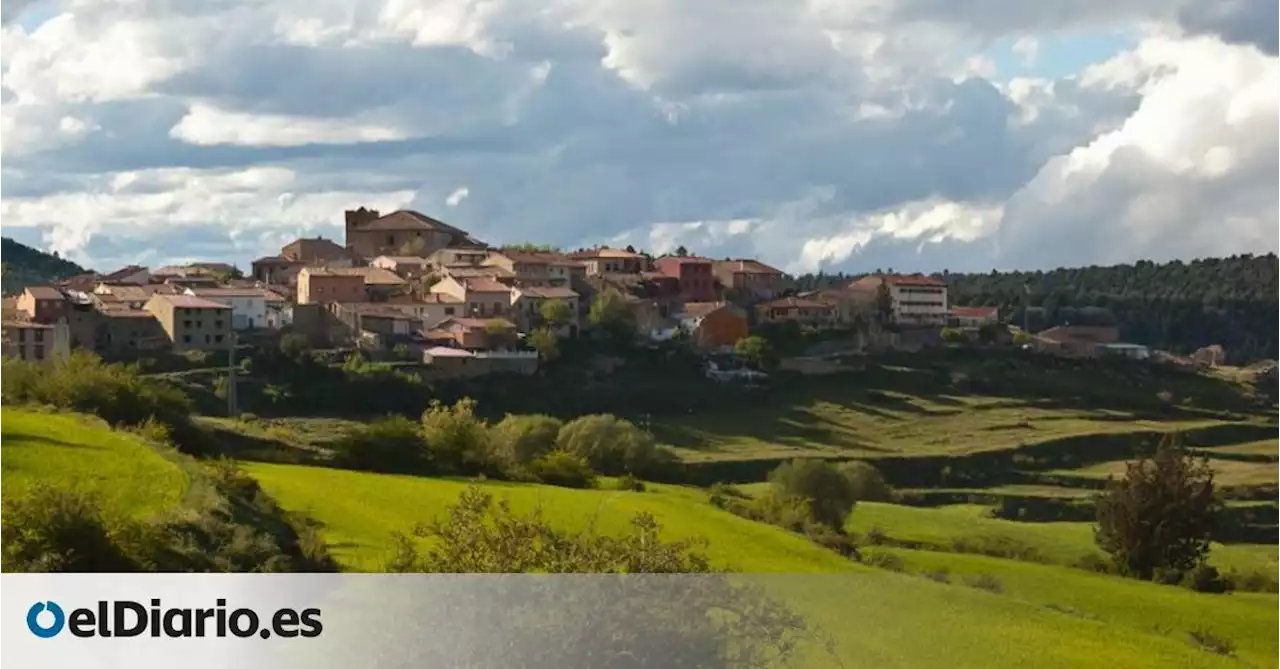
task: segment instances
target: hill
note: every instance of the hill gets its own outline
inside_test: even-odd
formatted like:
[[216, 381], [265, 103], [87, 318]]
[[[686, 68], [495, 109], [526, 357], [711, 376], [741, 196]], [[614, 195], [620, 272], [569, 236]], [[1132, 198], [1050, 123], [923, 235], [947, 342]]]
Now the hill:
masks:
[[20, 496], [37, 483], [53, 481], [79, 491], [98, 494], [108, 513], [141, 518], [161, 513], [178, 505], [189, 485], [188, 475], [181, 467], [132, 435], [111, 430], [101, 420], [70, 414], [57, 414], [5, 407], [0, 410], [0, 428], [2, 435], [0, 466], [3, 478], [3, 494], [5, 498]]
[[86, 272], [84, 268], [75, 263], [25, 245], [10, 238], [0, 238], [0, 255], [3, 259], [2, 291], [5, 296], [21, 292], [26, 286], [50, 283]]
[[[1248, 255], [1157, 263], [1148, 261], [1104, 267], [1061, 268], [1048, 271], [1032, 271], [934, 274], [948, 283], [950, 303], [960, 305], [997, 306], [1012, 323], [1023, 325], [1026, 304], [1031, 306], [1029, 325], [1035, 331], [1062, 324], [1113, 324], [1119, 327], [1122, 339], [1185, 354], [1212, 343], [1222, 345], [1233, 365], [1277, 357], [1276, 320], [1279, 291], [1277, 255]], [[801, 290], [846, 283], [856, 277], [838, 274], [798, 276], [797, 283]]]
[[[711, 506], [699, 490], [658, 484], [643, 492], [563, 489], [537, 485], [485, 482], [481, 487], [525, 512], [538, 506], [557, 525], [615, 531], [636, 511], [649, 511], [657, 516], [669, 538], [706, 537], [706, 552], [718, 566], [749, 572], [772, 572], [776, 575], [749, 578], [770, 589], [831, 635], [840, 658], [858, 658], [857, 666], [898, 667], [1091, 667], [1234, 666], [1233, 662], [1190, 647], [1187, 634], [1204, 630], [1237, 644], [1239, 656], [1257, 663], [1275, 655], [1275, 595], [1213, 596], [1067, 568], [973, 555], [877, 547], [871, 551], [897, 555], [908, 573], [922, 575], [950, 569], [957, 575], [946, 583], [853, 563], [783, 530], [745, 520]], [[296, 465], [250, 464], [245, 467], [284, 508], [313, 516], [344, 566], [356, 569], [376, 568], [380, 556], [390, 554], [391, 533], [442, 511], [468, 483], [460, 481], [354, 472]], [[876, 523], [895, 513], [926, 515], [938, 512], [870, 504]], [[979, 574], [999, 584], [995, 592], [968, 585]], [[923, 525], [946, 526], [951, 517], [941, 514]], [[1022, 525], [1008, 522], [1009, 531], [1016, 532]]]

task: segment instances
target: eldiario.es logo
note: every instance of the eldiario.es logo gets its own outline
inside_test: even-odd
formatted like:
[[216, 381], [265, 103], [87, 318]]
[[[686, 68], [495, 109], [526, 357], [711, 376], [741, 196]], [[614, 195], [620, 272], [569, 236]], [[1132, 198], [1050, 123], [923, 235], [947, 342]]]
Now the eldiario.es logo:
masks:
[[272, 636], [312, 638], [321, 635], [320, 609], [310, 608], [299, 611], [291, 608], [280, 609], [271, 614], [268, 626], [262, 626], [257, 611], [241, 608], [227, 611], [226, 600], [219, 598], [214, 608], [162, 608], [160, 599], [151, 599], [149, 608], [137, 602], [125, 600], [96, 602], [96, 608], [75, 608], [68, 615], [55, 601], [36, 602], [29, 609], [26, 620], [29, 629], [36, 637], [53, 638], [65, 628], [75, 637], [137, 637], [149, 632], [150, 637], [187, 638], [221, 637], [231, 636], [243, 638], [255, 636], [266, 639]]

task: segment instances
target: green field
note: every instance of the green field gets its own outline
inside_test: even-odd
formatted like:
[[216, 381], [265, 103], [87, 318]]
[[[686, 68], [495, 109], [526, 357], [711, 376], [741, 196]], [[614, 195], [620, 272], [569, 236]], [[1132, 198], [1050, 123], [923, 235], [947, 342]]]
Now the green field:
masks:
[[[1275, 463], [1262, 463], [1210, 458], [1209, 463], [1214, 473], [1214, 483], [1221, 486], [1248, 486], [1275, 485], [1280, 482], [1280, 472]], [[1109, 477], [1123, 478], [1129, 461], [1124, 460], [1097, 463], [1072, 470], [1058, 470], [1050, 473], [1096, 479], [1105, 479]], [[1231, 447], [1223, 447], [1212, 451], [1220, 451]]]
[[0, 428], [3, 440], [0, 464], [3, 474], [3, 497], [19, 496], [37, 483], [48, 482], [100, 496], [105, 511], [141, 518], [170, 509], [180, 502], [188, 485], [188, 477], [179, 466], [133, 435], [111, 430], [98, 420], [71, 414], [58, 414], [5, 407], [0, 410]]
[[800, 397], [771, 408], [753, 407], [751, 411], [707, 413], [653, 425], [659, 440], [673, 445], [687, 461], [779, 458], [801, 456], [961, 455], [1086, 434], [1111, 434], [1145, 430], [1167, 431], [1215, 425], [1217, 421], [1197, 419], [1153, 421], [1116, 411], [1052, 407], [1014, 398], [936, 395], [927, 397], [895, 392], [878, 392], [871, 395], [853, 386], [824, 393], [821, 398]]
[[[653, 484], [647, 492], [577, 490], [529, 484], [487, 483], [486, 489], [510, 501], [514, 510], [529, 511], [540, 506], [548, 519], [566, 528], [584, 528], [590, 525], [603, 532], [622, 532], [637, 512], [650, 511], [664, 527], [664, 536], [673, 539], [701, 537], [709, 541], [708, 556], [721, 567], [747, 572], [803, 573], [857, 570], [857, 566], [803, 538], [769, 526], [747, 521], [708, 505], [697, 491]], [[372, 474], [317, 467], [246, 462], [245, 469], [259, 480], [264, 489], [288, 510], [305, 512], [323, 524], [322, 533], [338, 561], [351, 570], [378, 571], [388, 556], [392, 531], [408, 532], [416, 522], [435, 517], [467, 487], [467, 482], [404, 476]]]
[[1280, 445], [1275, 439], [1258, 441], [1204, 449], [1203, 452], [1211, 457], [1215, 454], [1219, 453], [1269, 456], [1274, 461], [1280, 458]]
[[[1065, 568], [950, 553], [893, 550], [918, 561], [934, 560], [956, 572], [988, 572], [1005, 582], [1008, 592], [996, 595], [957, 583], [944, 584], [851, 563], [797, 535], [742, 519], [708, 505], [701, 490], [653, 485], [648, 492], [584, 491], [533, 485], [485, 482], [483, 487], [521, 511], [541, 507], [552, 522], [573, 529], [594, 525], [605, 532], [619, 531], [634, 512], [650, 511], [662, 521], [667, 538], [704, 537], [709, 541], [706, 551], [717, 565], [743, 571], [828, 574], [808, 576], [779, 575], [769, 582], [800, 611], [833, 635], [841, 657], [858, 659], [851, 666], [900, 667], [944, 666], [967, 667], [1097, 667], [1238, 666], [1190, 647], [1185, 635], [1204, 626], [1231, 639], [1254, 660], [1275, 651], [1275, 637], [1259, 630], [1277, 625], [1275, 595], [1213, 596]], [[322, 524], [322, 532], [341, 562], [354, 570], [376, 569], [390, 548], [390, 533], [440, 512], [467, 486], [467, 482], [353, 472], [295, 465], [247, 464], [247, 469], [286, 509], [308, 513]], [[919, 509], [867, 503], [855, 510], [851, 524], [856, 530], [877, 523], [896, 538], [896, 532], [942, 543], [959, 534], [1004, 532], [1037, 545], [1066, 561], [1087, 547], [1084, 524], [1031, 525], [981, 518], [979, 508]], [[1190, 617], [1200, 607], [1214, 616], [1215, 623], [1201, 625]], [[1258, 551], [1237, 556], [1257, 564], [1267, 556]], [[1055, 592], [1064, 582], [1073, 592]], [[924, 562], [918, 572], [935, 569]]]

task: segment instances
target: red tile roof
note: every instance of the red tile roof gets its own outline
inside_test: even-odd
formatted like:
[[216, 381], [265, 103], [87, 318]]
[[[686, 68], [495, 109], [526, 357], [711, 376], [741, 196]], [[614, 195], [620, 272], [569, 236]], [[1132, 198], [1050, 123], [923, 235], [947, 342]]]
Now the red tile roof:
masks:
[[682, 311], [685, 316], [692, 318], [699, 318], [704, 317], [718, 310], [727, 306], [725, 302], [689, 302], [684, 304]]

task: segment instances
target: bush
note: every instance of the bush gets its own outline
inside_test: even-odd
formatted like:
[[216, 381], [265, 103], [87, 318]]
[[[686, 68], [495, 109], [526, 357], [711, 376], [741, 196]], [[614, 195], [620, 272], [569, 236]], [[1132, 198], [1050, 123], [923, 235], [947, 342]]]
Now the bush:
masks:
[[1187, 587], [1197, 592], [1219, 594], [1230, 592], [1233, 584], [1228, 580], [1222, 577], [1215, 567], [1202, 564], [1187, 573], [1183, 579], [1182, 584]]
[[891, 500], [892, 493], [881, 472], [870, 464], [862, 461], [848, 461], [840, 464], [837, 469], [849, 482], [855, 501], [865, 501], [886, 502]]
[[978, 589], [984, 590], [992, 593], [999, 594], [1003, 593], [1003, 588], [1002, 584], [998, 578], [991, 574], [986, 573], [982, 573], [964, 579], [964, 583], [969, 586]]
[[780, 497], [804, 500], [809, 508], [809, 519], [836, 529], [842, 529], [846, 517], [852, 510], [856, 502], [853, 486], [848, 478], [829, 463], [821, 460], [809, 458], [793, 460], [781, 465], [769, 474], [769, 482]]
[[708, 491], [708, 499], [709, 503], [718, 508], [726, 508], [731, 500], [739, 500], [746, 499], [747, 495], [743, 493], [735, 486], [721, 482], [717, 482], [710, 487]]
[[334, 444], [336, 465], [355, 469], [395, 473], [413, 473], [429, 471], [430, 461], [418, 424], [403, 417], [396, 416], [382, 418], [350, 430]]
[[1227, 577], [1233, 585], [1233, 589], [1244, 592], [1275, 593], [1280, 589], [1280, 584], [1272, 574], [1258, 570], [1253, 570], [1242, 573], [1230, 573]]
[[20, 572], [128, 572], [137, 570], [138, 566], [121, 548], [112, 534], [119, 529], [102, 516], [100, 500], [82, 492], [41, 485], [17, 497], [4, 499], [0, 537], [5, 571]]
[[554, 449], [559, 432], [564, 421], [544, 414], [526, 415], [509, 414], [493, 427], [493, 435], [499, 445], [516, 464], [526, 464]]
[[923, 575], [927, 578], [936, 582], [943, 583], [951, 583], [950, 574], [948, 570], [944, 568], [938, 570], [924, 573]]
[[616, 489], [621, 491], [642, 492], [647, 491], [644, 482], [631, 475], [626, 475], [618, 479], [615, 485]]
[[499, 473], [510, 463], [504, 462], [500, 450], [496, 448], [488, 425], [475, 415], [476, 401], [465, 397], [451, 406], [444, 405], [434, 399], [422, 417], [422, 433], [430, 459], [441, 467], [459, 474], [473, 474], [482, 472]]
[[529, 471], [538, 481], [551, 485], [573, 488], [591, 488], [595, 486], [595, 474], [585, 459], [576, 454], [561, 450], [556, 450], [536, 458], [528, 466]]
[[669, 450], [657, 446], [651, 435], [627, 421], [608, 414], [596, 414], [581, 417], [567, 423], [560, 429], [556, 442], [558, 448], [577, 454], [585, 458], [593, 469], [603, 475], [614, 476], [629, 474], [650, 477], [667, 472], [676, 460]]
[[1234, 643], [1227, 639], [1217, 636], [1206, 630], [1197, 630], [1189, 633], [1189, 641], [1193, 646], [1205, 651], [1225, 656], [1231, 657], [1235, 655], [1236, 648]]
[[1113, 569], [1113, 565], [1097, 553], [1089, 553], [1077, 559], [1072, 565], [1076, 568], [1101, 574], [1112, 573]]
[[955, 552], [962, 553], [978, 554], [1027, 562], [1048, 563], [1048, 559], [1039, 549], [1023, 541], [1011, 537], [983, 535], [974, 537], [956, 537], [952, 542], [952, 548]]
[[958, 328], [943, 328], [941, 332], [941, 338], [945, 343], [952, 344], [963, 344], [968, 342], [969, 338], [966, 332]]
[[865, 537], [866, 541], [873, 545], [883, 545], [889, 543], [890, 538], [884, 530], [877, 526], [873, 526], [867, 533]]
[[862, 563], [870, 566], [885, 569], [896, 572], [902, 572], [904, 569], [904, 564], [900, 557], [891, 553], [876, 551], [863, 556]]

